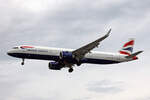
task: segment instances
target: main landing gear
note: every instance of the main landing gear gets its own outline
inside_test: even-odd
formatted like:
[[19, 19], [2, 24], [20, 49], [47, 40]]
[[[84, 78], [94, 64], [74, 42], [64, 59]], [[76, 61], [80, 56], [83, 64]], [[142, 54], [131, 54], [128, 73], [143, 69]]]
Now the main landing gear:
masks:
[[22, 58], [21, 66], [22, 65], [24, 65], [24, 58]]
[[73, 72], [73, 68], [69, 68], [68, 72], [70, 73]]

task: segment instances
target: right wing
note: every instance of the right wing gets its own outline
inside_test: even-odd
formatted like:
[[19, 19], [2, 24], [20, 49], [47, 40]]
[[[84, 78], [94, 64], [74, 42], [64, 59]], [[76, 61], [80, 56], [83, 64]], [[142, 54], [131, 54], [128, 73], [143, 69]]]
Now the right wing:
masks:
[[107, 34], [100, 38], [82, 47], [72, 52], [72, 53], [78, 61], [81, 59], [88, 53], [96, 47], [98, 47], [98, 46], [100, 43], [102, 41], [109, 36], [109, 35], [111, 31], [111, 28], [107, 33]]

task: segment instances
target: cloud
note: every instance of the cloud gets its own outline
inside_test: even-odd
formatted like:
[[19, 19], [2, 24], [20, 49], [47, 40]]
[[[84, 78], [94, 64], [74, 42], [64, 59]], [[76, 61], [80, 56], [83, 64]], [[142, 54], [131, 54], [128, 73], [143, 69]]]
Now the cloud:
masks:
[[92, 92], [101, 93], [117, 93], [123, 91], [122, 86], [121, 87], [122, 82], [112, 82], [109, 80], [103, 80], [99, 82], [95, 82], [94, 84], [90, 84], [88, 87], [88, 90]]
[[92, 98], [89, 97], [84, 97], [84, 98], [72, 99], [75, 100], [88, 100]]
[[[48, 99], [63, 100], [61, 99], [70, 100], [83, 100], [87, 99], [92, 100], [100, 100], [98, 99], [108, 100], [110, 96], [112, 100], [137, 100], [142, 98], [145, 100], [149, 100], [149, 86], [150, 82], [149, 77], [149, 51], [150, 49], [147, 43], [149, 43], [149, 23], [150, 25], [149, 16], [150, 18], [149, 9], [150, 11], [149, 5], [150, 1], [146, 0], [142, 1], [131, 0], [93, 0], [95, 1], [87, 0], [81, 0], [77, 2], [76, 0], [27, 0], [3, 0], [0, 4], [0, 48], [0, 88], [0, 100], [19, 100], [42, 99], [46, 100]], [[94, 50], [104, 51], [117, 52], [126, 40], [131, 37], [136, 38], [135, 50], [144, 50], [145, 52], [139, 56], [139, 61], [131, 62], [115, 65], [110, 65], [106, 66], [100, 65], [82, 65], [80, 68], [76, 67], [74, 72], [72, 74], [68, 74], [66, 69], [59, 71], [52, 71], [47, 69], [48, 61], [42, 61], [26, 60], [24, 67], [20, 66], [21, 59], [12, 58], [6, 55], [7, 50], [11, 49], [13, 46], [25, 44], [69, 48], [78, 48], [83, 45], [92, 41], [105, 34], [110, 27], [112, 28], [112, 35], [101, 44], [100, 48]]]
[[141, 99], [138, 98], [137, 100], [149, 100], [150, 98], [150, 97], [145, 97], [147, 98], [139, 98]]

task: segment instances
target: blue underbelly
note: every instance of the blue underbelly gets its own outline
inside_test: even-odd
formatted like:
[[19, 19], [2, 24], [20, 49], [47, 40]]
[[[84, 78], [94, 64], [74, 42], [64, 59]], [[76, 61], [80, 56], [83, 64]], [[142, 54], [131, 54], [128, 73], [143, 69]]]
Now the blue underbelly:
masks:
[[110, 64], [119, 63], [119, 61], [108, 60], [102, 59], [96, 59], [90, 58], [86, 58], [82, 60], [82, 63], [86, 63], [99, 64]]
[[[11, 56], [21, 58], [31, 59], [46, 60], [50, 60], [59, 61], [59, 56], [49, 55], [44, 55], [36, 54], [32, 54], [18, 53], [15, 53], [11, 54]], [[81, 60], [81, 63], [85, 63], [100, 64], [110, 64], [119, 63], [119, 61], [108, 60], [102, 59], [97, 59], [89, 58], [85, 58]]]

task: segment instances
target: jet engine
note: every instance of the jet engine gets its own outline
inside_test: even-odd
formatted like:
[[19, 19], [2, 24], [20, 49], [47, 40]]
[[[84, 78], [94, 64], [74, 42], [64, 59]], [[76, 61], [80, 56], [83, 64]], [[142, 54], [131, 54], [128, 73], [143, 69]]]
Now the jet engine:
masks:
[[77, 60], [73, 54], [71, 53], [73, 52], [63, 51], [60, 53], [60, 58], [63, 62], [64, 60], [70, 63], [73, 63], [78, 65], [79, 67], [81, 64], [81, 62]]
[[63, 50], [60, 54], [60, 59], [66, 59], [64, 60], [70, 59], [74, 59], [72, 52], [64, 51]]
[[49, 66], [48, 64], [49, 69], [56, 70], [60, 70], [62, 68], [58, 62], [49, 62]]

